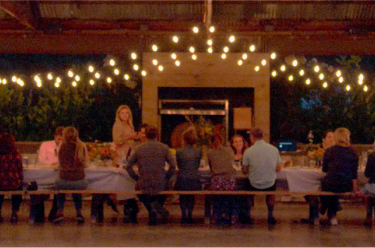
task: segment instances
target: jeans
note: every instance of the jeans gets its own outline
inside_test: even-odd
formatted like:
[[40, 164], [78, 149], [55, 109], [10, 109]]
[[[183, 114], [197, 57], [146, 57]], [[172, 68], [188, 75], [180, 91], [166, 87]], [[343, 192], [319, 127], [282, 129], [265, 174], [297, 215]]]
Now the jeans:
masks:
[[[56, 190], [83, 190], [87, 188], [88, 186], [88, 180], [84, 179], [76, 181], [69, 181], [58, 179], [55, 183]], [[82, 209], [82, 194], [72, 194], [75, 207], [77, 211], [81, 209]], [[59, 211], [63, 212], [65, 200], [65, 194], [60, 194], [60, 192], [57, 196], [57, 206]]]
[[[17, 213], [19, 210], [20, 206], [22, 202], [22, 195], [12, 195], [11, 201], [12, 203], [12, 212]], [[1, 215], [1, 211], [4, 199], [4, 195], [0, 195], [0, 213]], [[22, 190], [22, 188], [18, 189], [21, 190]], [[5, 189], [4, 191], [6, 191]]]

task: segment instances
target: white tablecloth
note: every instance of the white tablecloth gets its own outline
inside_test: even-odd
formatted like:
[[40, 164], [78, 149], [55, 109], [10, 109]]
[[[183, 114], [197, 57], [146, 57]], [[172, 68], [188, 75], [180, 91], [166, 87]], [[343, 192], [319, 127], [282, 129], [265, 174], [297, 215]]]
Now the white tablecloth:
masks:
[[[85, 169], [85, 174], [89, 184], [87, 190], [119, 191], [130, 191], [135, 189], [135, 181], [131, 179], [127, 172], [123, 169], [119, 168], [103, 167], [96, 168], [89, 168]], [[31, 168], [27, 169], [24, 169], [24, 182], [36, 181], [40, 189], [49, 189], [53, 188], [55, 181], [59, 178], [59, 174], [58, 170], [51, 168]], [[136, 197], [133, 195], [118, 195], [117, 199], [120, 200], [129, 199]]]

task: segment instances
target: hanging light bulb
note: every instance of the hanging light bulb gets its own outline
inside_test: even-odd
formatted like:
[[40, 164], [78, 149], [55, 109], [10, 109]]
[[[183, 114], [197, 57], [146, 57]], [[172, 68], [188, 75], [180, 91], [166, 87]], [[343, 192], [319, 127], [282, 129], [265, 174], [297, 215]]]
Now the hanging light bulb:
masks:
[[180, 61], [178, 60], [176, 60], [175, 63], [176, 66], [180, 66]]
[[80, 81], [80, 76], [78, 75], [75, 76], [75, 81], [78, 81], [76, 82]]
[[61, 81], [60, 77], [57, 77], [56, 79], [56, 83], [61, 83]]
[[363, 90], [366, 92], [368, 91], [368, 86], [364, 86]]
[[163, 71], [163, 66], [161, 65], [158, 67], [159, 71]]
[[350, 91], [351, 90], [351, 86], [349, 85], [347, 85], [346, 88], [347, 91]]
[[277, 73], [274, 69], [274, 71], [272, 71], [271, 75], [274, 77], [278, 76], [277, 75]]
[[90, 65], [88, 68], [89, 72], [92, 72], [90, 73], [94, 72], [94, 67]]
[[49, 80], [52, 80], [53, 78], [53, 76], [50, 72], [47, 76], [48, 81]]
[[324, 82], [323, 85], [324, 88], [327, 88], [328, 87], [328, 83], [326, 82]]
[[274, 53], [270, 53], [272, 54], [270, 56], [272, 60], [276, 59], [276, 53], [272, 52]]
[[206, 50], [210, 53], [214, 52], [213, 51], [213, 48], [211, 47], [210, 47]]
[[235, 40], [235, 36], [233, 35], [232, 34], [229, 38], [229, 42], [233, 43]]
[[336, 72], [336, 76], [339, 77], [342, 75], [341, 71], [339, 70], [337, 71]]
[[242, 60], [238, 60], [238, 64], [240, 67], [243, 63], [243, 61]]
[[324, 75], [322, 72], [319, 76], [319, 79], [322, 80], [323, 80], [325, 76]]
[[280, 68], [281, 71], [285, 71], [286, 70], [286, 66], [284, 65], [283, 64]]
[[134, 64], [133, 67], [133, 69], [137, 71], [138, 69], [139, 71], [139, 66], [136, 64]]
[[155, 59], [154, 58], [152, 62], [153, 64], [154, 65], [156, 66], [158, 63], [159, 62]]
[[260, 68], [259, 66], [255, 66], [254, 70], [257, 72], [261, 69]]
[[197, 55], [196, 54], [192, 54], [192, 59], [195, 60], [197, 59]]
[[17, 82], [17, 77], [15, 76], [13, 76], [11, 80], [13, 81], [11, 82]]
[[223, 48], [223, 50], [226, 54], [229, 50], [229, 49], [227, 46]]
[[209, 30], [211, 33], [215, 32], [215, 27], [213, 26], [212, 25], [209, 29]]
[[131, 77], [127, 74], [125, 74], [124, 77], [125, 80], [129, 80], [130, 78]]
[[198, 33], [199, 32], [199, 28], [195, 26], [194, 28], [193, 26], [193, 31], [194, 33]]
[[78, 86], [77, 85], [77, 84], [74, 80], [72, 83], [73, 88], [74, 87]]
[[298, 61], [297, 60], [293, 60], [292, 64], [295, 68], [298, 64]]
[[289, 81], [293, 81], [294, 79], [293, 75], [290, 75], [288, 78]]
[[304, 71], [302, 68], [299, 73], [301, 77], [302, 76], [303, 76], [305, 72]]
[[195, 52], [195, 49], [192, 45], [189, 49], [190, 52], [193, 53]]
[[131, 57], [134, 61], [137, 57], [137, 54], [133, 52], [132, 54], [131, 52]]
[[152, 45], [152, 49], [154, 52], [158, 51], [158, 49], [157, 45]]
[[264, 58], [261, 62], [262, 66], [264, 66], [268, 63], [267, 62]]
[[339, 83], [343, 83], [344, 82], [344, 78], [343, 77], [339, 77]]
[[248, 56], [247, 55], [245, 52], [242, 56], [242, 59], [245, 60], [246, 60]]
[[305, 85], [309, 85], [311, 82], [311, 80], [310, 79], [306, 79], [305, 83], [307, 84]]
[[255, 45], [250, 45], [249, 50], [252, 52], [254, 52], [256, 48], [255, 49]]
[[56, 82], [55, 82], [54, 86], [57, 88], [61, 87], [60, 86], [60, 84]]
[[119, 69], [115, 68], [117, 69], [114, 69], [114, 73], [115, 75], [119, 75], [120, 73]]
[[101, 73], [96, 72], [95, 74], [95, 78], [99, 79], [101, 75], [99, 74]]
[[314, 71], [317, 72], [321, 71], [320, 70], [320, 67], [318, 65], [314, 67]]
[[6, 78], [2, 79], [2, 82], [4, 85], [7, 84], [7, 80], [5, 79]]
[[364, 79], [364, 75], [362, 74], [361, 73], [358, 77], [358, 79], [363, 81]]
[[[41, 82], [41, 80], [39, 76], [37, 74], [34, 78], [34, 79], [37, 83]], [[12, 80], [13, 82], [13, 79]]]
[[143, 75], [141, 76], [146, 76], [147, 74], [145, 70], [142, 70], [141, 74]]
[[92, 79], [89, 81], [90, 85], [94, 85], [95, 83], [96, 82]]
[[107, 83], [112, 83], [112, 81], [111, 77], [107, 77], [107, 81], [106, 79]]
[[210, 39], [207, 41], [207, 45], [212, 46], [213, 42], [212, 39]]
[[111, 59], [110, 61], [110, 65], [113, 66], [115, 66], [116, 63], [114, 59]]
[[174, 53], [172, 53], [171, 56], [172, 59], [176, 59], [177, 57], [178, 56]]
[[224, 52], [221, 56], [222, 59], [226, 59], [226, 57], [227, 57], [225, 53]]
[[173, 38], [173, 42], [178, 43], [179, 39], [177, 36], [173, 36], [172, 40]]
[[71, 77], [75, 76], [74, 75], [73, 71], [69, 70], [68, 72], [68, 76]]

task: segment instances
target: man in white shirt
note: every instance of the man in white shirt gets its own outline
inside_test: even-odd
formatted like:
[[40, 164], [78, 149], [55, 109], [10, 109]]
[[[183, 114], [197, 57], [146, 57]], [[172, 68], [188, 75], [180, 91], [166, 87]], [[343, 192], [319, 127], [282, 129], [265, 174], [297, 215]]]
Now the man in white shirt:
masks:
[[43, 142], [39, 150], [39, 156], [38, 158], [40, 163], [46, 165], [57, 165], [58, 163], [57, 149], [60, 144], [62, 140], [62, 134], [64, 127], [60, 126], [56, 128], [54, 136], [54, 140]]

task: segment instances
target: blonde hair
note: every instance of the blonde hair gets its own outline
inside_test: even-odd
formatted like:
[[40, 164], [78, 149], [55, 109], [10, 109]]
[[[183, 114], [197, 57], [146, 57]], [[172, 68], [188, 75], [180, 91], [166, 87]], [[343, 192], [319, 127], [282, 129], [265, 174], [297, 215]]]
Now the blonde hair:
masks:
[[347, 128], [341, 127], [342, 128], [337, 128], [334, 133], [334, 135], [335, 141], [337, 145], [346, 147], [350, 146], [350, 132]]
[[63, 133], [63, 138], [61, 146], [63, 146], [64, 144], [73, 143], [77, 144], [76, 145], [75, 158], [76, 160], [77, 158], [84, 164], [86, 163], [87, 157], [87, 152], [85, 144], [79, 139], [79, 137], [78, 130], [74, 127], [71, 126], [69, 127], [64, 128]]
[[129, 113], [129, 117], [126, 123], [128, 125], [134, 130], [133, 119], [132, 112], [128, 105], [120, 105], [117, 110], [116, 112], [116, 116], [115, 121], [118, 122], [123, 122], [120, 117], [120, 112], [125, 109], [127, 109]]

